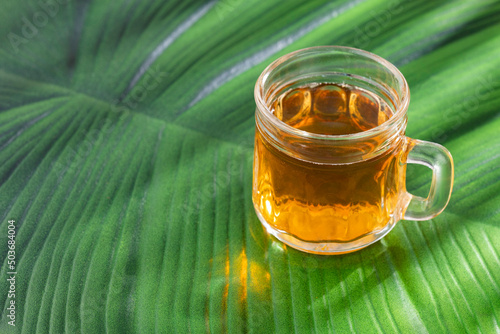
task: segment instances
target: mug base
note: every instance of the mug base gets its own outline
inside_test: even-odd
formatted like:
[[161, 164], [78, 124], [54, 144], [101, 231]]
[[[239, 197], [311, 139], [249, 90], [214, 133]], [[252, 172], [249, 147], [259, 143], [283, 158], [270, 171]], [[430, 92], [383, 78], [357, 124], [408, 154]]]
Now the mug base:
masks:
[[283, 231], [277, 229], [268, 223], [254, 205], [255, 211], [261, 223], [268, 233], [272, 235], [282, 242], [298, 250], [308, 253], [323, 255], [339, 255], [353, 252], [366, 247], [376, 242], [381, 239], [392, 230], [396, 223], [393, 218], [381, 229], [351, 241], [341, 242], [313, 242], [305, 241]]

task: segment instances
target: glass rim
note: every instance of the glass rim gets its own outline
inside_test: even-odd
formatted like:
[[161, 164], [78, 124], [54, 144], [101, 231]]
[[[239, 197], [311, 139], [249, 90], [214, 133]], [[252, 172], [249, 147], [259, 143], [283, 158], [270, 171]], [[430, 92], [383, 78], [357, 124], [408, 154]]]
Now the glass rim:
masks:
[[[265, 110], [261, 114], [276, 127], [283, 131], [303, 138], [323, 140], [350, 140], [367, 138], [375, 136], [388, 130], [404, 116], [408, 108], [410, 96], [409, 88], [406, 79], [396, 66], [385, 59], [377, 55], [367, 51], [351, 47], [331, 45], [329, 46], [317, 46], [300, 49], [282, 56], [274, 61], [263, 70], [258, 79], [255, 85], [254, 92], [254, 96], [258, 109]], [[362, 56], [373, 60], [387, 68], [397, 79], [401, 85], [401, 92], [400, 100], [394, 113], [389, 120], [375, 127], [365, 131], [351, 134], [335, 135], [319, 134], [297, 129], [276, 118], [265, 102], [263, 96], [264, 95], [263, 86], [270, 73], [287, 60], [302, 54], [315, 51], [341, 51]]]

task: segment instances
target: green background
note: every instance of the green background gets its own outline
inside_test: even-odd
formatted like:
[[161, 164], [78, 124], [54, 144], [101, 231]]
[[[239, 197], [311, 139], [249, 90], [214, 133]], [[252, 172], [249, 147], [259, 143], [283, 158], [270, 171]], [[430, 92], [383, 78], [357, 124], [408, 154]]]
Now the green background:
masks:
[[[3, 2], [0, 17], [0, 297], [1, 308], [0, 333], [197, 333], [201, 332], [306, 333], [459, 333], [500, 332], [500, 3], [496, 1], [287, 1], [220, 0], [216, 2], [159, 0], [25, 1]], [[407, 133], [410, 137], [442, 143], [452, 152], [456, 168], [454, 192], [447, 210], [431, 221], [419, 222], [401, 221], [386, 239], [351, 255], [331, 257], [306, 254], [287, 248], [264, 233], [250, 203], [254, 125], [253, 85], [261, 71], [277, 57], [304, 47], [334, 44], [367, 49], [393, 62], [406, 76], [412, 93]], [[7, 325], [7, 227], [9, 218], [16, 221], [16, 327]], [[416, 169], [409, 171], [408, 188], [418, 194], [426, 194], [431, 175]]]

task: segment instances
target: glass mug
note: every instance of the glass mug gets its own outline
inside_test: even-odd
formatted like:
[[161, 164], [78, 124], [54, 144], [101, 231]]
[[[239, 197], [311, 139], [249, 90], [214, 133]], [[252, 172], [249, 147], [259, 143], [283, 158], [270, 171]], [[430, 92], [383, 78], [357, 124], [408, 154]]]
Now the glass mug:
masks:
[[[394, 65], [374, 54], [354, 48], [334, 46], [324, 46], [303, 49], [281, 57], [266, 68], [260, 76], [255, 86], [256, 114], [256, 127], [253, 180], [253, 202], [258, 217], [268, 232], [283, 242], [302, 251], [320, 254], [340, 254], [355, 251], [376, 242], [388, 233], [400, 219], [413, 220], [426, 220], [434, 217], [444, 210], [450, 198], [453, 182], [453, 162], [450, 153], [440, 145], [406, 137], [407, 111], [410, 96], [406, 80]], [[427, 198], [418, 197], [406, 192], [406, 163], [420, 164], [433, 169], [431, 188]]]

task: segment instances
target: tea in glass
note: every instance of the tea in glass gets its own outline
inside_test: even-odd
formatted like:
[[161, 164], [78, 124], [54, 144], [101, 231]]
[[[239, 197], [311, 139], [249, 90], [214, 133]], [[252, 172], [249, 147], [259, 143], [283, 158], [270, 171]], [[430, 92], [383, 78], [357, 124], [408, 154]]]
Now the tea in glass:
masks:
[[[453, 163], [450, 153], [440, 145], [405, 137], [409, 99], [408, 85], [402, 74], [389, 62], [366, 51], [346, 47], [326, 46], [296, 51], [275, 61], [260, 76], [255, 87], [256, 115], [253, 192], [253, 202], [258, 217], [268, 232], [289, 245], [303, 251], [322, 254], [340, 254], [354, 251], [367, 246], [385, 236], [400, 219], [423, 220], [437, 216], [446, 206], [450, 197], [453, 181]], [[406, 163], [422, 164], [434, 170], [431, 188], [427, 198], [416, 197], [405, 190]]]
[[[404, 162], [405, 156], [399, 146], [403, 143], [396, 143], [392, 149], [370, 160], [351, 164], [318, 164], [291, 157], [268, 144], [257, 131], [255, 145], [255, 162], [258, 175], [254, 182], [254, 201], [267, 222], [277, 229], [282, 230], [304, 241], [316, 242], [333, 241], [343, 242], [356, 239], [376, 230], [384, 228], [397, 203], [399, 194], [404, 188]], [[393, 112], [388, 104], [374, 94], [355, 86], [322, 83], [287, 90], [271, 102], [271, 110], [278, 119], [295, 128], [312, 133], [331, 135], [348, 135], [369, 130], [385, 122], [392, 116]]]

